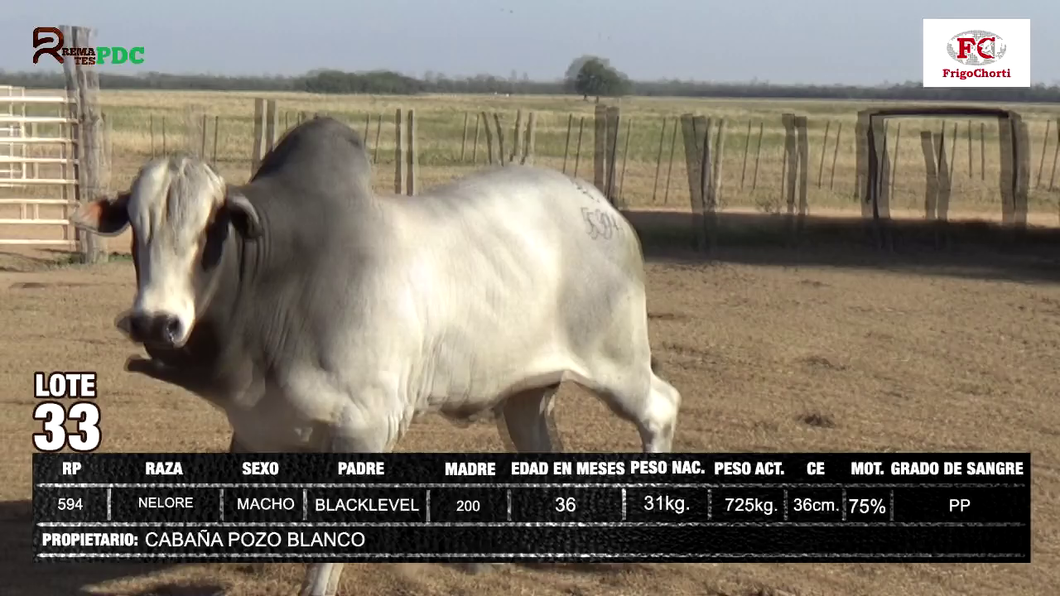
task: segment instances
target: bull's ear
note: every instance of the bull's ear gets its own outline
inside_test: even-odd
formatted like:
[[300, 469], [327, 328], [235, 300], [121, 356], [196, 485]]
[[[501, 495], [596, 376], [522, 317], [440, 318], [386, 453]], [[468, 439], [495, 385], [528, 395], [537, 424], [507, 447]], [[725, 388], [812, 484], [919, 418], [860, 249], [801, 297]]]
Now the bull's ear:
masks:
[[226, 195], [224, 207], [228, 212], [233, 223], [246, 238], [256, 238], [262, 235], [262, 225], [256, 209], [245, 196], [237, 191], [229, 191]]
[[113, 236], [122, 233], [130, 222], [127, 207], [131, 193], [120, 193], [115, 197], [105, 197], [84, 203], [70, 216], [70, 221], [75, 227], [86, 230], [105, 236]]

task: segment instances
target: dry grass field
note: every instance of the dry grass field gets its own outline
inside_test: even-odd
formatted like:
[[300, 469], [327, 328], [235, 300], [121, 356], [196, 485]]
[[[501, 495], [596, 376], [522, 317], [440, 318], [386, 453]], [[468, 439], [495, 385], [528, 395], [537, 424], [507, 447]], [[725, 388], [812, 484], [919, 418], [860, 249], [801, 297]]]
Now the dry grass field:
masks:
[[[441, 595], [628, 596], [810, 596], [1049, 596], [1060, 592], [1060, 373], [1060, 266], [1053, 245], [1041, 254], [965, 246], [951, 251], [909, 249], [891, 255], [837, 242], [799, 249], [721, 246], [710, 262], [676, 249], [648, 248], [650, 338], [666, 376], [685, 396], [674, 448], [685, 452], [886, 451], [1017, 451], [1033, 453], [1032, 564], [740, 564], [511, 566], [479, 576], [441, 565], [347, 565], [341, 593], [371, 596]], [[0, 253], [0, 478], [0, 595], [61, 596], [86, 593], [119, 596], [265, 596], [293, 594], [304, 573], [300, 565], [207, 565], [33, 564], [31, 534], [32, 372], [36, 370], [97, 370], [105, 452], [205, 452], [225, 450], [229, 437], [223, 416], [190, 394], [121, 370], [126, 357], [137, 351], [113, 327], [113, 319], [134, 297], [133, 269], [127, 258], [94, 267], [70, 265], [64, 252], [15, 250]], [[424, 187], [473, 167], [444, 161], [459, 149], [464, 110], [506, 111], [510, 124], [516, 107], [539, 110], [538, 163], [560, 165], [568, 111], [591, 114], [592, 104], [558, 98], [332, 98], [280, 95], [281, 109], [325, 111], [363, 125], [364, 114], [414, 106], [419, 116], [421, 146], [436, 156], [420, 173]], [[852, 131], [857, 104], [637, 99], [623, 102], [623, 113], [646, 128], [626, 175], [627, 202], [649, 208], [661, 117], [689, 111], [720, 115], [733, 122], [764, 120], [766, 135], [757, 191], [727, 194], [727, 209], [762, 213], [779, 193], [780, 112], [809, 114], [812, 139], [829, 119]], [[202, 105], [222, 119], [220, 168], [236, 181], [249, 175], [249, 124], [254, 94], [114, 92], [102, 98], [113, 128], [114, 187], [123, 187], [151, 149], [143, 118], [150, 114], [177, 115], [189, 105]], [[556, 415], [567, 448], [578, 451], [634, 451], [638, 433], [577, 388], [562, 389]], [[488, 422], [461, 429], [433, 417], [415, 426], [398, 448], [403, 451], [491, 451], [503, 448], [495, 427]], [[839, 151], [835, 191], [816, 190], [817, 150], [811, 145], [811, 214], [852, 209], [853, 151]], [[972, 212], [1000, 211], [989, 170], [985, 182], [963, 175], [959, 161], [952, 200]], [[918, 147], [903, 140], [899, 186], [915, 187], [924, 169]], [[725, 186], [738, 189], [742, 139], [726, 142]], [[1035, 175], [1046, 118], [1057, 114], [1033, 105], [1025, 115], [1032, 120]], [[1034, 190], [1032, 208], [1056, 218], [1056, 194]], [[676, 159], [669, 208], [687, 206], [687, 185], [677, 173]], [[376, 189], [385, 191], [393, 173], [383, 161], [377, 165]], [[1046, 149], [1045, 178], [1049, 176], [1054, 138]], [[997, 147], [988, 126], [987, 148]], [[916, 126], [906, 120], [901, 138]], [[110, 250], [128, 250], [121, 239]], [[592, 161], [582, 156], [582, 174]]]
[[[476, 113], [498, 114], [502, 121], [506, 154], [512, 151], [517, 109], [536, 112], [535, 163], [563, 169], [565, 152], [569, 153], [565, 168], [574, 172], [581, 118], [584, 128], [577, 174], [592, 179], [594, 103], [567, 96], [438, 96], [406, 97], [346, 96], [333, 97], [298, 94], [121, 92], [103, 94], [104, 108], [113, 119], [115, 165], [114, 184], [121, 186], [134, 172], [126, 157], [151, 155], [151, 119], [155, 122], [155, 152], [161, 151], [161, 120], [168, 121], [167, 144], [195, 152], [203, 150], [201, 114], [207, 115], [205, 153], [212, 158], [215, 121], [217, 125], [217, 161], [229, 177], [239, 180], [250, 175], [254, 97], [275, 98], [282, 127], [295, 124], [299, 111], [328, 113], [365, 133], [377, 165], [377, 189], [393, 188], [395, 109], [415, 109], [421, 187], [439, 183], [472, 168]], [[675, 118], [689, 111], [725, 121], [726, 131], [721, 172], [721, 208], [749, 208], [763, 212], [783, 211], [781, 195], [784, 148], [783, 112], [808, 116], [810, 210], [856, 209], [854, 131], [857, 110], [877, 104], [857, 102], [669, 99], [665, 98], [625, 98], [617, 102], [623, 116], [616, 145], [622, 202], [628, 206], [690, 209], [682, 134], [673, 139]], [[955, 167], [952, 212], [999, 219], [998, 180], [1000, 162], [996, 120], [945, 122], [939, 119], [900, 120], [902, 132], [889, 125], [889, 147], [898, 157], [898, 180], [893, 190], [892, 208], [923, 213], [925, 169], [919, 134], [921, 130], [941, 131], [945, 125], [948, 159]], [[1058, 134], [1055, 125], [1046, 137], [1047, 122], [1060, 116], [1056, 105], [1029, 105], [1018, 108], [1028, 123], [1032, 152], [1031, 212], [1036, 221], [1057, 224], [1060, 172], [1054, 174]], [[486, 134], [482, 124], [476, 162], [486, 163]], [[463, 136], [465, 113], [469, 116], [466, 143]], [[566, 128], [574, 115], [569, 142]], [[756, 155], [760, 164], [755, 181]]]
[[[501, 119], [506, 154], [512, 151], [517, 110], [536, 113], [535, 163], [563, 169], [566, 152], [566, 170], [592, 180], [594, 137], [593, 102], [570, 96], [437, 95], [411, 96], [342, 96], [295, 93], [135, 91], [102, 91], [101, 105], [110, 127], [111, 189], [126, 187], [144, 160], [163, 151], [204, 153], [230, 181], [244, 182], [251, 173], [254, 97], [276, 99], [281, 130], [297, 122], [299, 112], [328, 114], [346, 122], [365, 135], [375, 163], [375, 186], [380, 193], [394, 190], [395, 109], [416, 110], [420, 190], [453, 178], [487, 163], [485, 125], [480, 125], [478, 149], [474, 150], [476, 117], [483, 112]], [[858, 109], [891, 104], [852, 101], [650, 98], [637, 97], [609, 102], [622, 108], [615, 171], [623, 205], [632, 208], [689, 210], [690, 201], [682, 135], [673, 136], [675, 117], [692, 112], [725, 121], [725, 139], [721, 159], [719, 207], [724, 212], [783, 213], [784, 130], [781, 115], [788, 112], [808, 117], [808, 204], [810, 214], [857, 212], [854, 128]], [[896, 166], [890, 205], [896, 216], [923, 218], [926, 173], [920, 131], [945, 132], [947, 161], [954, 167], [950, 219], [1000, 220], [998, 127], [995, 119], [908, 119], [893, 120], [888, 126], [888, 152]], [[1031, 173], [1028, 220], [1035, 225], [1060, 225], [1060, 171], [1057, 122], [1060, 107], [1049, 104], [1021, 104], [1016, 108], [1028, 123]], [[40, 165], [41, 175], [60, 174], [55, 166]], [[579, 124], [584, 117], [581, 148], [578, 153]], [[466, 143], [463, 136], [465, 115], [469, 116]], [[573, 114], [573, 129], [568, 142], [567, 129]], [[2, 216], [17, 216], [9, 206]], [[36, 235], [56, 230], [31, 230]]]

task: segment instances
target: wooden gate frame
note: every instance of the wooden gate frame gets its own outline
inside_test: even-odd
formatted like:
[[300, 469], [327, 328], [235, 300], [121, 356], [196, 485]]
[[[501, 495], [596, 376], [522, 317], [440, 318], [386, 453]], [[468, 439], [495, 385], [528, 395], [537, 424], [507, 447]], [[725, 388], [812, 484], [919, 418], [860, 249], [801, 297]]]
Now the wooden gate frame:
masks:
[[1005, 109], [963, 106], [924, 106], [917, 107], [874, 108], [859, 111], [856, 135], [857, 139], [857, 160], [858, 190], [861, 200], [863, 216], [871, 221], [870, 225], [879, 247], [887, 245], [893, 248], [893, 236], [890, 229], [889, 186], [886, 182], [889, 171], [887, 163], [879, 163], [887, 159], [883, 146], [884, 140], [883, 121], [892, 117], [918, 117], [953, 116], [997, 119], [999, 128], [1000, 175], [999, 184], [1002, 203], [1002, 223], [1017, 233], [1026, 229], [1030, 170], [1029, 165], [1030, 154], [1026, 124], [1017, 112]]

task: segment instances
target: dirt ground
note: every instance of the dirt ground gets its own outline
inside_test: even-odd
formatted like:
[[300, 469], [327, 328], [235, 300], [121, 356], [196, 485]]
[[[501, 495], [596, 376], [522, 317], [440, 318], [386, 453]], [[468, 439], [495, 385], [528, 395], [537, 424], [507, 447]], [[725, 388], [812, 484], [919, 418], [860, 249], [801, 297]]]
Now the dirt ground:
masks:
[[[712, 263], [657, 257], [648, 266], [651, 337], [665, 375], [684, 394], [683, 410], [673, 448], [687, 452], [796, 451], [1004, 451], [1033, 452], [1033, 562], [1029, 564], [716, 564], [565, 566], [509, 566], [477, 576], [443, 565], [347, 565], [341, 593], [363, 595], [726, 595], [1044, 596], [1060, 593], [1060, 349], [1060, 262], [1031, 265], [1018, 258], [969, 254], [942, 265], [923, 255], [900, 258], [869, 252], [806, 250], [794, 265], [776, 249], [723, 249]], [[229, 437], [223, 416], [189, 394], [122, 371], [124, 360], [135, 351], [112, 326], [115, 315], [130, 304], [134, 291], [132, 263], [123, 260], [92, 268], [49, 265], [39, 253], [0, 254], [0, 579], [0, 595], [36, 596], [78, 594], [189, 596], [196, 595], [260, 596], [295, 594], [303, 572], [302, 565], [32, 564], [31, 522], [32, 372], [36, 370], [98, 370], [104, 452], [205, 452], [225, 450]], [[556, 413], [566, 448], [575, 451], [633, 451], [639, 448], [636, 431], [576, 388], [563, 388]], [[417, 424], [398, 447], [404, 451], [491, 451], [503, 448], [494, 425], [486, 423], [460, 429], [438, 418]]]

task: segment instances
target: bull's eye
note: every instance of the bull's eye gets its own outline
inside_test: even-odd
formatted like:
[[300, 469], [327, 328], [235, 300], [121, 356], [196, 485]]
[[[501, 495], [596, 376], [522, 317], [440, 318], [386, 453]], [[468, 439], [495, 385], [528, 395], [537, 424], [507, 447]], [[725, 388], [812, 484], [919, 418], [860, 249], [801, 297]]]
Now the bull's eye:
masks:
[[221, 257], [224, 240], [228, 231], [227, 221], [222, 217], [217, 217], [206, 229], [200, 239], [201, 263], [203, 270], [209, 270], [216, 266], [219, 262]]

